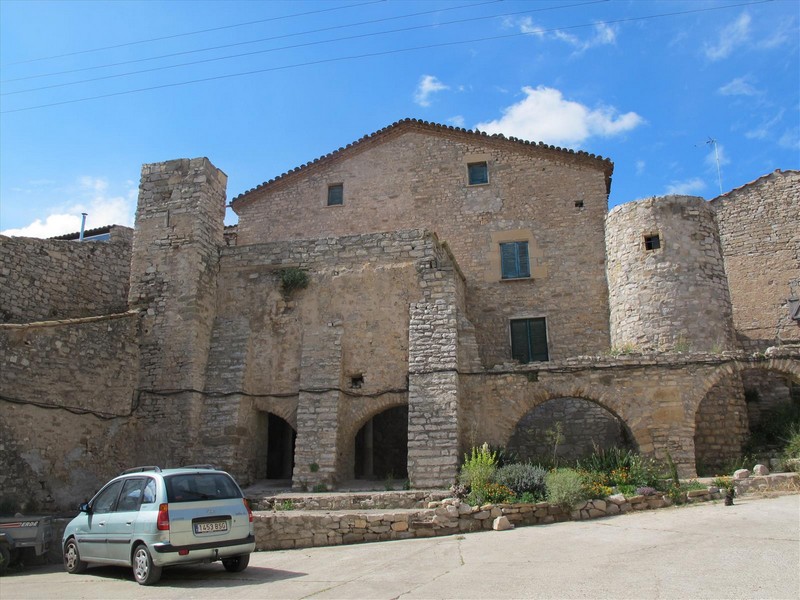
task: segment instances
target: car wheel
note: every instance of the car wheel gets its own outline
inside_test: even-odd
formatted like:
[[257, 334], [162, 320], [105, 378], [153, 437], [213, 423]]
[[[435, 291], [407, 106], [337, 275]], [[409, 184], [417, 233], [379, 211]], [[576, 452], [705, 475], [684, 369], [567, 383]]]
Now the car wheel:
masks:
[[225, 569], [229, 572], [241, 572], [245, 570], [249, 563], [250, 554], [246, 554], [228, 558], [222, 559], [222, 563]]
[[155, 565], [147, 548], [144, 544], [140, 544], [134, 549], [132, 564], [133, 573], [136, 580], [140, 585], [150, 585], [155, 583], [161, 578], [162, 568]]
[[81, 560], [77, 543], [75, 539], [71, 538], [67, 542], [64, 548], [63, 558], [65, 570], [71, 574], [78, 574], [84, 572], [88, 566], [87, 563]]

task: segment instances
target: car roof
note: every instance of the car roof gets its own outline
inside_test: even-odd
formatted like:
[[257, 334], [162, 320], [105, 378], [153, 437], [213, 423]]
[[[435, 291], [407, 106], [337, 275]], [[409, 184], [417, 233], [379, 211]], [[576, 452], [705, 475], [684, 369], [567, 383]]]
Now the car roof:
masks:
[[194, 473], [217, 473], [228, 474], [210, 465], [191, 465], [182, 467], [163, 469], [157, 466], [144, 466], [131, 468], [124, 471], [120, 476], [133, 476], [143, 474], [155, 474], [165, 476], [170, 475]]

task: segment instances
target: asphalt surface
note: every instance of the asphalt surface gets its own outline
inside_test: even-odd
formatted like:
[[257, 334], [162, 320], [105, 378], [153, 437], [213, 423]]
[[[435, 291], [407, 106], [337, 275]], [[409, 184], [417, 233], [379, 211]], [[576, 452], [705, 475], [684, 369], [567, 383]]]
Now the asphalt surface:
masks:
[[708, 598], [800, 598], [800, 495], [771, 498], [740, 497], [732, 508], [713, 503], [643, 512], [583, 522], [573, 522], [447, 537], [333, 547], [255, 553], [243, 574], [227, 574], [219, 563], [193, 567], [165, 569], [161, 582], [151, 588], [136, 585], [128, 568], [96, 567], [81, 575], [68, 575], [58, 566], [29, 568], [0, 578], [0, 599], [99, 598], [220, 599], [239, 598], [301, 599], [362, 598], [388, 599], [599, 598], [691, 599]]

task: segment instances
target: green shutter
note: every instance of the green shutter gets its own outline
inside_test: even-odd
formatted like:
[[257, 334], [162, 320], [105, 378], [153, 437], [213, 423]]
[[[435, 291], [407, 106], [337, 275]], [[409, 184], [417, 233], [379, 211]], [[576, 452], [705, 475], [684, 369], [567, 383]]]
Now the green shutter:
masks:
[[517, 276], [520, 277], [530, 277], [530, 269], [528, 249], [528, 242], [519, 242], [515, 245], [517, 246], [518, 264], [519, 266]]
[[512, 320], [510, 324], [511, 328], [511, 336], [512, 358], [522, 363], [526, 363], [530, 362], [529, 340], [527, 320]]
[[499, 245], [501, 249], [502, 273], [502, 278], [504, 279], [517, 277], [517, 272], [516, 249], [514, 243], [503, 243]]
[[546, 320], [543, 318], [529, 319], [531, 354], [531, 361], [549, 361], [547, 341]]

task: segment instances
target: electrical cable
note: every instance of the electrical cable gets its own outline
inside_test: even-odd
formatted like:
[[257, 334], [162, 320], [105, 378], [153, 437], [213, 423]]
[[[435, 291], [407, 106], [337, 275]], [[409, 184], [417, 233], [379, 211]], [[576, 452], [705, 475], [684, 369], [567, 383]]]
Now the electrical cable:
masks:
[[[425, 45], [368, 53], [323, 59], [241, 72], [157, 85], [49, 103], [2, 111], [0, 114], [7, 114], [107, 98], [155, 90], [233, 78], [302, 67], [397, 54], [408, 52], [461, 45], [468, 43], [475, 43], [535, 35], [527, 32], [516, 33]], [[605, 25], [685, 15], [767, 3], [775, 0], [755, 0], [721, 7], [711, 7], [636, 17], [604, 21]], [[537, 30], [537, 34], [594, 26], [596, 23], [592, 23], [541, 30]]]
[[[125, 65], [196, 53], [222, 49], [288, 38], [334, 30], [407, 18], [490, 4], [495, 4], [504, 0], [489, 0], [485, 2], [463, 5], [436, 10], [420, 12], [346, 24], [263, 38], [190, 50], [143, 58], [99, 65], [9, 79], [0, 80], [0, 83], [7, 83], [66, 74]], [[611, 0], [593, 0], [595, 1], [571, 6], [579, 6], [599, 2], [606, 2]], [[285, 48], [275, 48], [279, 50]]]
[[[391, 30], [361, 34], [298, 44], [219, 57], [204, 59], [190, 62], [139, 70], [56, 84], [49, 85], [10, 92], [0, 93], [0, 96], [5, 96], [86, 83], [169, 69], [243, 57], [311, 46], [327, 43], [332, 43], [422, 29], [437, 28], [447, 25], [457, 24], [490, 18], [506, 17], [530, 13], [530, 9], [512, 13], [475, 17], [433, 24], [412, 26]], [[567, 6], [572, 7], [609, 1], [607, 0], [590, 0], [590, 1]]]
[[328, 12], [380, 3], [387, 0], [371, 0], [364, 2], [337, 7], [316, 10], [286, 15], [241, 23], [222, 26], [189, 32], [123, 43], [90, 49], [80, 50], [62, 54], [6, 63], [1, 65], [6, 66], [36, 62], [96, 52], [130, 46], [194, 35], [262, 23]]

